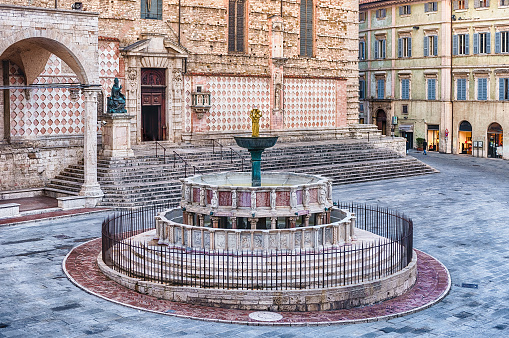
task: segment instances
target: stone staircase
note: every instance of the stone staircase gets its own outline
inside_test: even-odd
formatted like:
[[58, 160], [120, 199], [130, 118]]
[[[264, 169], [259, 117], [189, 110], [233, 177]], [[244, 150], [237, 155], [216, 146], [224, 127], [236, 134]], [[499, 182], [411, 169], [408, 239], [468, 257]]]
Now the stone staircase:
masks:
[[[98, 180], [105, 195], [100, 205], [120, 208], [137, 206], [145, 204], [168, 204], [172, 206], [178, 205], [181, 193], [180, 179], [195, 173], [201, 173], [242, 170], [242, 160], [237, 154], [243, 155], [243, 171], [250, 171], [250, 157], [246, 150], [234, 147], [235, 152], [224, 146], [221, 154], [217, 148], [214, 154], [211, 147], [168, 147], [165, 159], [160, 151], [155, 157], [154, 144], [145, 144], [134, 147], [136, 157], [129, 159], [114, 160], [102, 158], [98, 158]], [[342, 140], [310, 143], [282, 143], [264, 152], [261, 171], [288, 171], [302, 173], [319, 174], [333, 179], [335, 184], [345, 184], [434, 173], [436, 170], [412, 157], [401, 157], [395, 152], [382, 148], [374, 148], [370, 143], [363, 141]], [[83, 182], [83, 164], [79, 163], [68, 167], [47, 185], [46, 190], [54, 194], [77, 195]]]

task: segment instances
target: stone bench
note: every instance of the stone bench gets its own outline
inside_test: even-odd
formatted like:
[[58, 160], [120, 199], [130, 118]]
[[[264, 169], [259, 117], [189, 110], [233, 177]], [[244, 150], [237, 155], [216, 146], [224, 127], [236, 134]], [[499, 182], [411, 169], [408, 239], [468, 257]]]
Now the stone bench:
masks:
[[19, 216], [19, 208], [20, 204], [16, 203], [9, 203], [5, 204], [0, 204], [0, 219], [5, 218]]
[[59, 197], [57, 198], [58, 202], [58, 207], [64, 210], [80, 208], [84, 208], [86, 207], [86, 203], [87, 197], [85, 196], [68, 196], [64, 197]]

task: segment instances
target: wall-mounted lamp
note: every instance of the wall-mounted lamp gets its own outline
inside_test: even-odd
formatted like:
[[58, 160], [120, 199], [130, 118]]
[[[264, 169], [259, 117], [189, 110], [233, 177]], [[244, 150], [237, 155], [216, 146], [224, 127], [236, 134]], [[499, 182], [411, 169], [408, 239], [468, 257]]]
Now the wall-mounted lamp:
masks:
[[456, 16], [454, 15], [452, 15], [451, 19], [453, 20], [451, 21], [456, 21]]
[[419, 26], [413, 26], [414, 31], [415, 30], [418, 30], [419, 28]]

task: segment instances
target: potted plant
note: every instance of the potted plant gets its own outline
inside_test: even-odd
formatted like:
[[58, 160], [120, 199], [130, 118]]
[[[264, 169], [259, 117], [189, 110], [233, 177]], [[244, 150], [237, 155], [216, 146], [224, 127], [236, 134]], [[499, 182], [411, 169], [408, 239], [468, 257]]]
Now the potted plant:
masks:
[[418, 152], [419, 151], [423, 151], [423, 143], [425, 139], [423, 138], [416, 138], [416, 143]]

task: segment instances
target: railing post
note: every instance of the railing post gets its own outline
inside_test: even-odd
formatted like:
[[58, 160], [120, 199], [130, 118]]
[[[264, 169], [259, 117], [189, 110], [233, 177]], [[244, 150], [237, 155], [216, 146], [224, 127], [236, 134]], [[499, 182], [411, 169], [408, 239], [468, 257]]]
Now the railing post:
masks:
[[166, 163], [166, 148], [163, 148], [163, 159], [165, 165]]
[[156, 152], [155, 150], [156, 155], [156, 159], [158, 156], [158, 146], [157, 148], [158, 144], [156, 141], [155, 143]]

